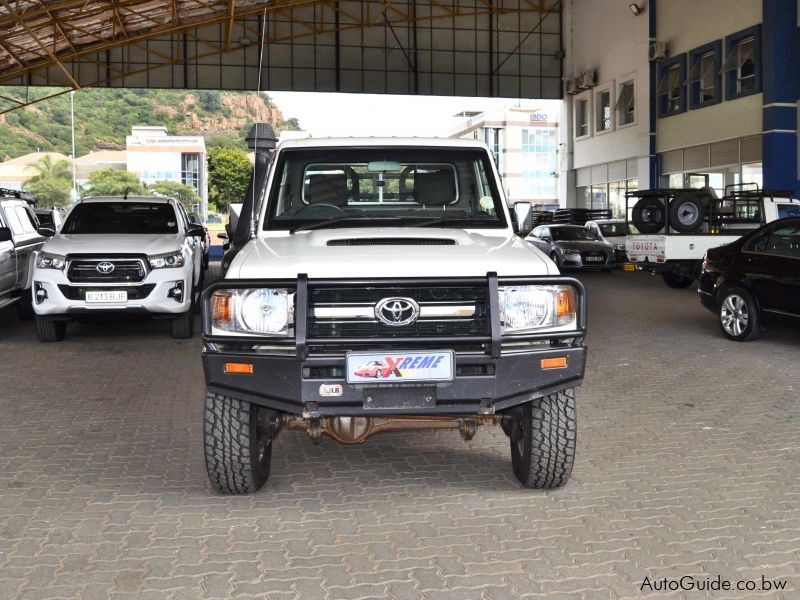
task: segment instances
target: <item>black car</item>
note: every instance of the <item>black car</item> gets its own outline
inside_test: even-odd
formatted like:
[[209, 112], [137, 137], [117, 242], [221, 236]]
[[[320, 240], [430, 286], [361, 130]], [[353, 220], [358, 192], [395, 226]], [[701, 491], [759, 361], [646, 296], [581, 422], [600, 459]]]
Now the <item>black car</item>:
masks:
[[772, 222], [728, 245], [709, 250], [705, 260], [698, 290], [701, 303], [718, 315], [723, 333], [730, 339], [738, 341], [752, 340], [759, 336], [763, 324], [771, 321], [788, 319], [800, 322], [800, 218], [792, 217]]

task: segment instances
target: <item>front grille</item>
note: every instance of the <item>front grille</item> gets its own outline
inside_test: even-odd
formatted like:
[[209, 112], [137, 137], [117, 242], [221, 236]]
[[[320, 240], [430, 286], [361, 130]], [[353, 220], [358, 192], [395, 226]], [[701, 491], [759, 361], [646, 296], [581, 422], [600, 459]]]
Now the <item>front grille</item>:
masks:
[[137, 286], [113, 287], [82, 287], [59, 284], [58, 287], [64, 297], [71, 300], [84, 301], [86, 292], [89, 291], [119, 291], [123, 290], [127, 292], [128, 300], [140, 300], [148, 297], [155, 287], [155, 284], [148, 284]]
[[340, 239], [328, 241], [327, 246], [407, 246], [428, 245], [447, 246], [456, 245], [455, 240], [449, 239], [415, 238], [358, 238], [354, 239]]
[[[147, 273], [144, 260], [140, 258], [72, 258], [68, 261], [67, 272], [67, 277], [71, 282], [78, 283], [136, 283], [142, 281]], [[107, 273], [99, 272], [97, 266], [102, 263], [109, 263], [113, 265], [113, 270]]]
[[[368, 339], [381, 338], [457, 336], [481, 336], [490, 334], [486, 288], [461, 286], [443, 288], [417, 287], [319, 288], [309, 290], [308, 338], [334, 339], [339, 337]], [[381, 300], [392, 297], [413, 299], [420, 307], [420, 316], [414, 323], [401, 326], [386, 325], [375, 317], [375, 307]], [[329, 316], [325, 309], [352, 313], [344, 316]]]

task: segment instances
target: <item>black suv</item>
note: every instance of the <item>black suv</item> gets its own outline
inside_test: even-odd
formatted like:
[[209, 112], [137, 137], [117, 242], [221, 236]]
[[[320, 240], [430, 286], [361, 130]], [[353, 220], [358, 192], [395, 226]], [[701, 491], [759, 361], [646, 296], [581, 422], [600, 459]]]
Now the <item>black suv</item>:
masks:
[[737, 341], [746, 341], [758, 338], [763, 323], [782, 318], [794, 319], [800, 324], [800, 218], [792, 217], [772, 222], [731, 244], [709, 250], [703, 266], [698, 292], [703, 305], [718, 314], [723, 333], [730, 339]]

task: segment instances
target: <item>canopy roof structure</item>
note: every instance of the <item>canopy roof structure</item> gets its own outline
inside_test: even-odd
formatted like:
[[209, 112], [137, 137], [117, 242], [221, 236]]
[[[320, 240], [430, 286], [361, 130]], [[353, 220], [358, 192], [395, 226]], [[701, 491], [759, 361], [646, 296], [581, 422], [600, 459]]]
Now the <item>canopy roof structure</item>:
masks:
[[[212, 89], [257, 89], [287, 90], [555, 98], [561, 97], [561, 17], [559, 0], [405, 0], [399, 1], [313, 0], [0, 0], [0, 97], [4, 86], [79, 88], [95, 86], [141, 88]], [[23, 98], [6, 98], [6, 103], [24, 105], [48, 95], [35, 90]]]

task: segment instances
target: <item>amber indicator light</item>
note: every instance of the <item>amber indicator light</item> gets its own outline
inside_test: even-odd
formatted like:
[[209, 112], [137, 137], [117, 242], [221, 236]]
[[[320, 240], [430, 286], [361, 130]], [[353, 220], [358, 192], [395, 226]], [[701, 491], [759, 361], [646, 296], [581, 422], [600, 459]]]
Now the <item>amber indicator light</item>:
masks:
[[540, 364], [542, 369], [548, 369], [567, 368], [567, 358], [565, 355], [564, 357], [548, 358], [542, 359]]
[[253, 365], [249, 363], [243, 363], [227, 362], [224, 366], [224, 372], [230, 374], [252, 374], [254, 371]]

